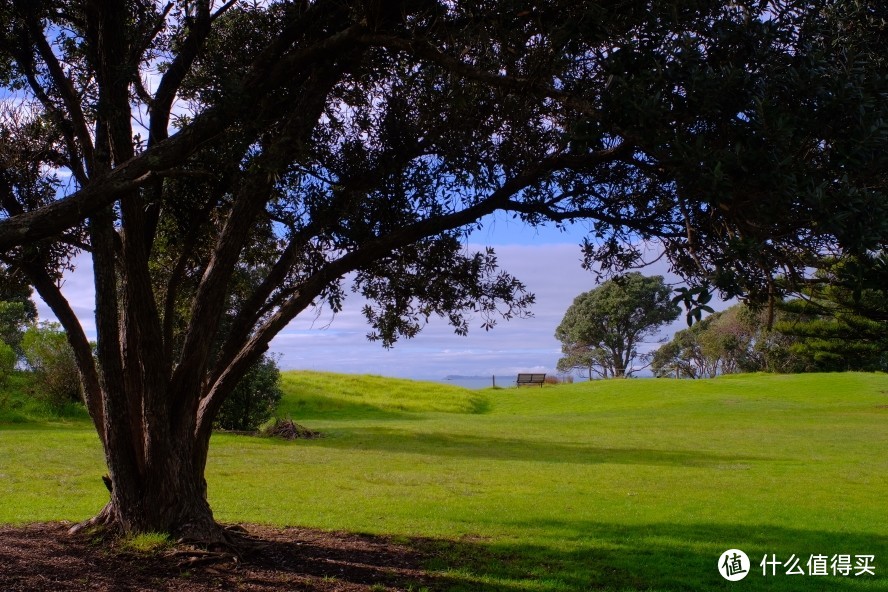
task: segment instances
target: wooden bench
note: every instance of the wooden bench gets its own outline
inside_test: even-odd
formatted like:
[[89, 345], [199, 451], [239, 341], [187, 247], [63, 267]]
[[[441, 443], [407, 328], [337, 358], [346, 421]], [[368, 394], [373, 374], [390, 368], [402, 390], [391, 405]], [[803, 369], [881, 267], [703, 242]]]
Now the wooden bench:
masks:
[[545, 381], [546, 375], [545, 373], [519, 373], [517, 376], [516, 385], [517, 387], [526, 386], [538, 385], [542, 387]]

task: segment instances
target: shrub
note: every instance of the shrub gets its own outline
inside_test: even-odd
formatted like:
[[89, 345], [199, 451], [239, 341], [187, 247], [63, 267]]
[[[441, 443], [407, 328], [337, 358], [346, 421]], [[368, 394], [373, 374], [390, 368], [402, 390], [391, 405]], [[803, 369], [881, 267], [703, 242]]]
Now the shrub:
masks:
[[28, 366], [34, 371], [37, 384], [37, 397], [54, 407], [61, 407], [69, 403], [81, 401], [81, 391], [79, 375], [73, 350], [67, 340], [66, 334], [61, 329], [59, 324], [45, 322], [32, 325], [26, 330], [22, 339], [22, 349]]
[[264, 423], [270, 419], [282, 397], [282, 392], [279, 384], [280, 374], [276, 359], [269, 355], [264, 355], [262, 359], [254, 365], [223, 404], [215, 422], [215, 427], [219, 429], [243, 431], [255, 431]]
[[21, 356], [21, 342], [24, 330], [29, 321], [28, 316], [28, 311], [24, 303], [20, 302], [6, 301], [0, 300], [0, 341], [11, 347], [17, 359]]
[[16, 360], [16, 356], [15, 352], [11, 346], [1, 341], [0, 342], [0, 386], [6, 385], [9, 375], [14, 371]]

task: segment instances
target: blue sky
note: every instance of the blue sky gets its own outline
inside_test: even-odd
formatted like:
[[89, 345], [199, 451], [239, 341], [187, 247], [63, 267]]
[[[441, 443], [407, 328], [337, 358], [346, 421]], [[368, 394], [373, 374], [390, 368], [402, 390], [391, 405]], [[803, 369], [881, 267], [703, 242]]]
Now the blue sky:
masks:
[[[580, 246], [584, 228], [575, 225], [567, 234], [550, 227], [537, 229], [527, 227], [501, 215], [472, 236], [472, 247], [494, 246], [503, 269], [518, 277], [536, 297], [532, 318], [500, 321], [492, 331], [483, 331], [480, 318], [472, 319], [468, 337], [457, 336], [445, 321], [434, 318], [416, 338], [400, 341], [390, 350], [366, 339], [368, 328], [360, 311], [362, 303], [358, 296], [349, 294], [342, 312], [334, 315], [327, 309], [305, 312], [273, 340], [270, 350], [281, 355], [281, 369], [304, 369], [354, 373], [367, 373], [414, 378], [441, 379], [448, 375], [483, 376], [509, 376], [521, 371], [554, 372], [561, 346], [553, 334], [565, 311], [577, 295], [596, 287], [594, 274], [582, 269]], [[90, 338], [95, 338], [92, 278], [88, 256], [78, 259], [78, 270], [67, 275], [63, 289]], [[677, 282], [677, 277], [669, 275], [666, 261], [659, 262], [641, 271], [647, 275], [665, 275], [668, 281]], [[686, 325], [683, 317], [661, 332], [663, 338]], [[39, 307], [42, 320], [54, 318], [41, 301]], [[641, 348], [645, 350], [658, 346], [653, 343]]]

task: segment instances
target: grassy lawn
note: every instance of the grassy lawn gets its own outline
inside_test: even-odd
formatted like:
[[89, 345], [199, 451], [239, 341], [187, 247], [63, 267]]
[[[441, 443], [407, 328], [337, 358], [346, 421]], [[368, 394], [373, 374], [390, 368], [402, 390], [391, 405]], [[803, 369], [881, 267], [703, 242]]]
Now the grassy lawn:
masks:
[[[317, 440], [289, 442], [223, 434], [214, 435], [208, 472], [210, 500], [220, 520], [394, 535], [433, 552], [433, 566], [454, 590], [888, 590], [888, 376], [871, 374], [745, 375], [706, 381], [641, 380], [611, 381], [540, 388], [470, 391], [447, 385], [312, 373], [285, 373], [281, 413], [325, 435]], [[88, 421], [77, 415], [30, 422], [25, 412], [15, 424], [9, 411], [0, 411], [0, 523], [82, 519], [97, 511], [108, 496], [102, 484], [102, 454]], [[875, 576], [788, 576], [779, 568], [776, 576], [763, 577], [758, 564], [766, 553], [786, 562], [795, 553], [805, 570], [810, 555], [875, 555]], [[725, 582], [715, 568], [720, 554], [731, 547], [744, 550], [753, 562], [752, 574], [741, 582]]]

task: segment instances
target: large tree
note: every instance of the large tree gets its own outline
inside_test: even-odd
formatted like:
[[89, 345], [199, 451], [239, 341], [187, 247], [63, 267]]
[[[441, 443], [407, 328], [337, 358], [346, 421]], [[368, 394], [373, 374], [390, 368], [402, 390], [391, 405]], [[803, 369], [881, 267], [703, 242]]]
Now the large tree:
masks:
[[[879, 2], [812, 1], [584, 2], [309, 0], [298, 1], [4, 0], [0, 3], [0, 81], [4, 90], [0, 129], [0, 261], [26, 276], [63, 325], [77, 358], [85, 399], [105, 452], [112, 499], [93, 522], [131, 531], [165, 531], [206, 541], [224, 538], [206, 500], [205, 468], [212, 425], [220, 406], [276, 333], [300, 313], [323, 301], [338, 310], [351, 288], [367, 297], [371, 336], [390, 346], [399, 336], [412, 336], [433, 315], [444, 316], [462, 333], [474, 314], [488, 327], [499, 317], [523, 313], [531, 300], [517, 280], [497, 270], [493, 252], [468, 253], [461, 239], [489, 213], [510, 212], [528, 223], [584, 223], [586, 263], [619, 269], [636, 262], [649, 242], [657, 239], [677, 272], [727, 293], [767, 299], [779, 291], [778, 274], [797, 284], [822, 252], [864, 251], [884, 245], [888, 220], [885, 193], [884, 9]], [[60, 286], [61, 273], [77, 253], [91, 258], [96, 290], [97, 357]]]
[[633, 372], [633, 363], [638, 357], [638, 348], [646, 337], [653, 335], [664, 325], [677, 319], [681, 310], [673, 300], [671, 289], [665, 284], [662, 276], [646, 277], [636, 271], [607, 281], [598, 287], [576, 297], [556, 329], [555, 336], [562, 344], [562, 350], [565, 356], [558, 361], [559, 370], [586, 367], [591, 375], [596, 366], [601, 376], [621, 378], [631, 376]]

